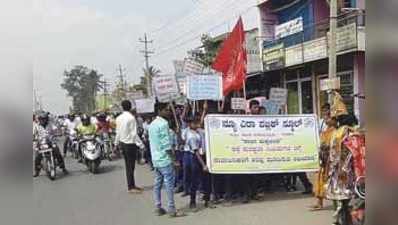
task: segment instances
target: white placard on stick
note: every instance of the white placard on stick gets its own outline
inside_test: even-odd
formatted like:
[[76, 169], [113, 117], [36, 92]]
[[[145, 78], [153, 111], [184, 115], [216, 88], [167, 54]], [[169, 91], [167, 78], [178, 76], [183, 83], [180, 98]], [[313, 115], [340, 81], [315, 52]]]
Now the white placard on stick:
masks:
[[271, 88], [270, 91], [269, 99], [272, 100], [280, 106], [282, 106], [286, 105], [287, 101], [287, 98], [288, 90], [283, 88]]
[[246, 102], [244, 98], [231, 98], [231, 109], [236, 110], [246, 110]]
[[137, 99], [135, 100], [136, 108], [137, 113], [153, 113], [154, 111], [154, 107], [155, 103], [154, 99], [150, 98], [146, 98], [144, 99]]
[[188, 90], [187, 95], [188, 99], [193, 100], [221, 100], [223, 96], [222, 93], [222, 77], [217, 75], [196, 75], [194, 76], [188, 76]]
[[159, 102], [170, 102], [178, 98], [179, 97], [178, 86], [177, 84], [175, 75], [162, 75], [153, 78], [153, 82], [156, 96]]

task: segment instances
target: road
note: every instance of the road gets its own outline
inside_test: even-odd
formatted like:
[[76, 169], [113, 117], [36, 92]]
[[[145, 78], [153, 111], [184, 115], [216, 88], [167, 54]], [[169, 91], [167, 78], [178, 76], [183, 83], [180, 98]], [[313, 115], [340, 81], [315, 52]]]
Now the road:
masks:
[[205, 225], [209, 224], [230, 225], [327, 225], [331, 224], [332, 215], [331, 206], [327, 203], [328, 210], [309, 212], [306, 208], [313, 203], [314, 199], [309, 196], [304, 196], [299, 193], [274, 193], [265, 195], [265, 200], [253, 202], [246, 204], [235, 204], [230, 207], [219, 206], [215, 209], [204, 209], [200, 203], [201, 210], [195, 213], [191, 212], [187, 209], [188, 198], [175, 197], [177, 207], [187, 212], [187, 216], [179, 218], [170, 218], [166, 216], [159, 217], [154, 214], [152, 191], [153, 178], [152, 173], [147, 166], [138, 165], [136, 171], [136, 183], [145, 189], [144, 194], [133, 195], [127, 193], [123, 159], [110, 162], [104, 160], [100, 167], [100, 173], [95, 175], [89, 173], [83, 165], [76, 163], [74, 159], [67, 157], [66, 162], [70, 174], [64, 177], [59, 170], [59, 177], [55, 181], [51, 181], [43, 174], [33, 180], [34, 187], [33, 196], [35, 201], [36, 213], [34, 224], [41, 225], [150, 225], [160, 224], [165, 225], [171, 224], [176, 225]]

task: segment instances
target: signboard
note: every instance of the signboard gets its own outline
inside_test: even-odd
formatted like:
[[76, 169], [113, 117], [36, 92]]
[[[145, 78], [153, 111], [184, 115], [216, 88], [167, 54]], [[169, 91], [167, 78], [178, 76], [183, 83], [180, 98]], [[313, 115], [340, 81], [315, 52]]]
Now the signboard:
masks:
[[183, 73], [187, 75], [194, 75], [201, 74], [203, 71], [203, 65], [198, 62], [194, 59], [193, 58], [189, 58], [185, 60], [184, 66]]
[[356, 26], [355, 22], [350, 24], [342, 27], [337, 28], [336, 39], [336, 48], [337, 52], [351, 49], [357, 47], [357, 33]]
[[274, 45], [270, 46], [263, 49], [263, 58], [264, 70], [266, 71], [278, 69], [283, 68], [284, 64], [284, 59], [285, 55], [284, 48], [284, 43]]
[[337, 78], [325, 79], [321, 79], [320, 82], [320, 89], [321, 91], [334, 90], [340, 89], [340, 77], [335, 77]]
[[155, 111], [154, 108], [155, 103], [154, 99], [150, 98], [146, 98], [144, 99], [136, 99], [135, 102], [136, 108], [136, 112], [140, 114], [143, 113], [153, 113]]
[[275, 26], [275, 39], [279, 39], [296, 33], [303, 31], [303, 18], [301, 17], [297, 17], [299, 18], [294, 19], [282, 24]]
[[269, 99], [275, 102], [277, 105], [282, 106], [286, 105], [287, 101], [288, 90], [283, 88], [271, 88], [270, 90]]
[[144, 96], [143, 91], [139, 90], [137, 91], [131, 91], [126, 93], [126, 95], [127, 99], [132, 100], [143, 98], [144, 98]]
[[307, 62], [316, 60], [324, 58], [328, 57], [327, 56], [327, 42], [326, 37], [323, 37], [321, 38], [306, 42], [303, 44], [304, 48], [304, 62]]
[[241, 174], [274, 173], [309, 172], [318, 171], [318, 151], [319, 143], [317, 119], [316, 115], [277, 115], [273, 116], [251, 115], [210, 115], [205, 118], [207, 161], [210, 172], [217, 174]]
[[258, 34], [258, 29], [254, 29], [250, 31], [247, 31], [245, 34], [247, 58], [247, 73], [253, 73], [257, 72], [262, 71], [262, 65], [260, 52]]
[[222, 89], [222, 77], [217, 75], [200, 75], [196, 76], [189, 76], [188, 79], [187, 98], [191, 100], [221, 100], [223, 96]]
[[266, 110], [266, 114], [269, 115], [278, 115], [279, 113], [280, 108], [281, 106], [277, 104], [274, 100], [267, 100], [263, 101], [262, 105]]
[[236, 110], [246, 110], [246, 102], [244, 98], [231, 98], [231, 109]]
[[300, 43], [300, 45], [298, 45], [291, 47], [285, 49], [285, 66], [290, 66], [294, 65], [301, 64], [304, 62], [303, 55], [303, 47]]
[[169, 102], [179, 97], [177, 82], [176, 81], [176, 77], [173, 75], [160, 75], [162, 76], [157, 76], [153, 78], [154, 91], [159, 102]]

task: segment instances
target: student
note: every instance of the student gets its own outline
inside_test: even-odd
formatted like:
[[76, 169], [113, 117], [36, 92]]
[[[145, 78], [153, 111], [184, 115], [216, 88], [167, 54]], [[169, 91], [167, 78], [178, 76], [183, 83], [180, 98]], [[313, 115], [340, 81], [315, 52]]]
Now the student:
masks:
[[184, 147], [183, 164], [183, 169], [184, 191], [183, 197], [189, 195], [190, 197], [190, 203], [189, 205], [190, 209], [196, 209], [196, 193], [198, 189], [200, 178], [200, 172], [201, 166], [197, 156], [196, 155], [197, 151], [199, 151], [201, 144], [201, 139], [200, 135], [197, 131], [197, 121], [193, 118], [187, 118], [188, 126], [187, 130], [184, 133], [184, 137], [185, 143]]

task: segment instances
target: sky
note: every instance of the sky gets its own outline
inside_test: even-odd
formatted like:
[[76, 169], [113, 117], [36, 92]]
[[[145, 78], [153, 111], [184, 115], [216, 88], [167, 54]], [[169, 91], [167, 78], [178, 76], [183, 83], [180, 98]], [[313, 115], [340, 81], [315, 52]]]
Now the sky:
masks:
[[[63, 78], [63, 71], [72, 69], [74, 65], [83, 65], [95, 70], [104, 75], [106, 79], [114, 84], [116, 80], [118, 65], [121, 64], [127, 77], [130, 82], [138, 83], [144, 66], [144, 58], [139, 51], [143, 49], [143, 44], [138, 41], [146, 32], [153, 43], [149, 45], [150, 49], [156, 53], [150, 58], [150, 64], [159, 69], [164, 73], [173, 73], [173, 67], [172, 60], [185, 58], [187, 51], [199, 46], [201, 34], [217, 35], [231, 30], [241, 14], [247, 30], [258, 26], [258, 13], [255, 0], [111, 0], [16, 0], [7, 2], [7, 9], [0, 9], [1, 16], [11, 20], [15, 24], [6, 29], [15, 29], [16, 24], [21, 31], [14, 31], [16, 37], [22, 36], [26, 39], [16, 41], [22, 51], [28, 50], [27, 59], [32, 61], [33, 86], [41, 97], [46, 110], [56, 113], [66, 113], [70, 104], [70, 100], [66, 95], [66, 91], [60, 88]], [[9, 36], [9, 40], [15, 42], [14, 38]], [[25, 18], [20, 20], [19, 15]]]

